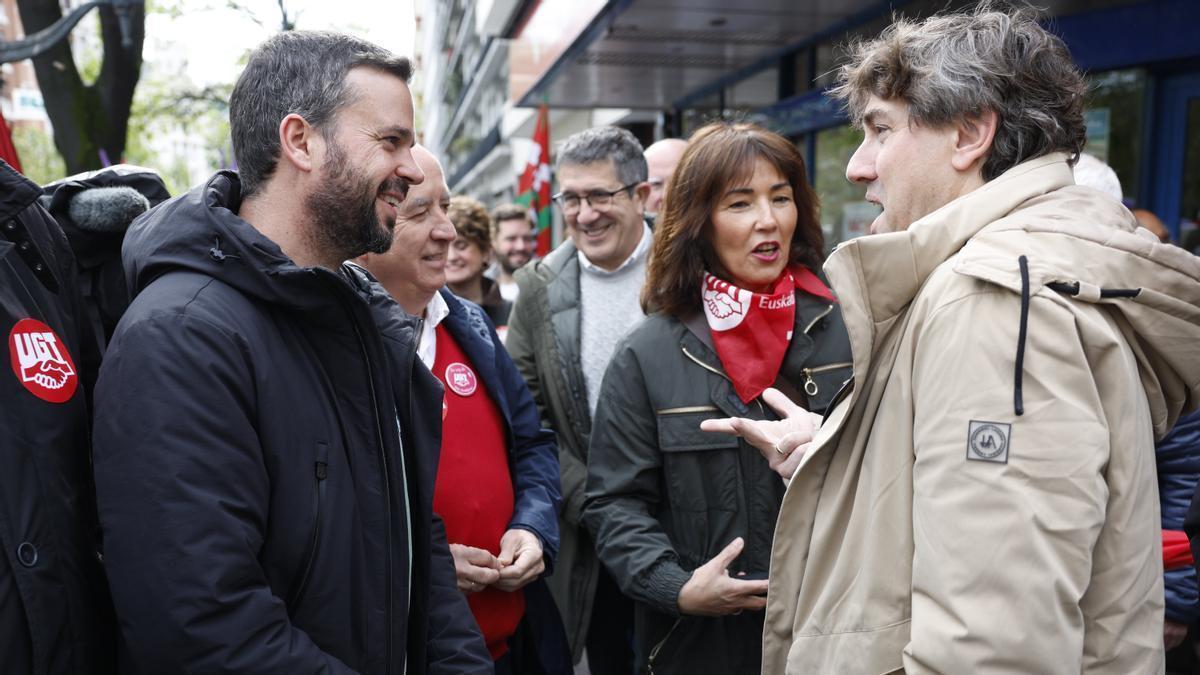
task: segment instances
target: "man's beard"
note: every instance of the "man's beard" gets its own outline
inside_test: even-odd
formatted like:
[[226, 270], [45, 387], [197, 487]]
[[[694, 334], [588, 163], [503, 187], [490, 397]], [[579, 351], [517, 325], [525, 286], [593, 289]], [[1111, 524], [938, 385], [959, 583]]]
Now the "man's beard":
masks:
[[502, 269], [507, 275], [512, 275], [521, 267], [528, 263], [532, 259], [532, 255], [527, 255], [522, 263], [513, 265], [511, 256], [505, 255], [497, 255], [496, 258]]
[[313, 224], [311, 235], [319, 249], [337, 254], [341, 260], [348, 260], [367, 253], [384, 253], [391, 247], [395, 218], [388, 218], [386, 224], [379, 221], [375, 202], [382, 190], [407, 195], [408, 184], [395, 176], [382, 187], [373, 183], [371, 179], [352, 167], [340, 146], [330, 143], [329, 157], [324, 169], [324, 179], [318, 189], [306, 197], [305, 204]]

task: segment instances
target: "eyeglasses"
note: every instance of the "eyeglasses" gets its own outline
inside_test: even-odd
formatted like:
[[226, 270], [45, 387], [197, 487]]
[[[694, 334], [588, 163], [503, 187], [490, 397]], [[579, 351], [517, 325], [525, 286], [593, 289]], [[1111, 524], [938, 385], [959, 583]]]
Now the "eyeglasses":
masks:
[[616, 195], [629, 190], [637, 186], [640, 182], [635, 182], [611, 191], [595, 190], [583, 195], [560, 192], [552, 197], [566, 215], [573, 215], [580, 210], [582, 201], [586, 201], [593, 210], [601, 211], [606, 210], [610, 207]]

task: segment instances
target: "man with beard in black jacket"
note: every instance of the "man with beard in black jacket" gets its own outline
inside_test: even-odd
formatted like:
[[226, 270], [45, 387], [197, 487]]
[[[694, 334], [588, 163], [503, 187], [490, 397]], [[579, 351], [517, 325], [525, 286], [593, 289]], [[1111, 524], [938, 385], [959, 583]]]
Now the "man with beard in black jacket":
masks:
[[65, 236], [50, 215], [36, 203], [43, 190], [0, 160], [0, 314], [11, 368], [5, 368], [0, 387], [0, 515], [0, 663], [5, 674], [89, 675], [113, 672], [111, 611], [97, 554], [97, 532], [89, 458], [88, 413], [85, 392], [95, 375], [81, 366], [95, 352], [86, 332], [83, 307], [75, 289], [75, 264]]
[[356, 38], [329, 33], [292, 32], [275, 35], [254, 51], [230, 98], [231, 135], [240, 172], [221, 172], [200, 187], [149, 212], [131, 226], [122, 251], [133, 300], [109, 344], [97, 389], [95, 468], [107, 570], [121, 631], [121, 669], [128, 673], [410, 673], [491, 673], [491, 661], [457, 584], [443, 528], [431, 508], [440, 437], [442, 387], [415, 359], [414, 323], [368, 275], [341, 262], [389, 247], [398, 206], [423, 176], [410, 155], [414, 140], [409, 61]]

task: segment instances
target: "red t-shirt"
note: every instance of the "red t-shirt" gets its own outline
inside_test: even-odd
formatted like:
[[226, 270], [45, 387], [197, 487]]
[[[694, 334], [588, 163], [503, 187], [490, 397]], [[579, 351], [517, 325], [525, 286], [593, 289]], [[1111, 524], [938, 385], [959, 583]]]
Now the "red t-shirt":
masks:
[[[498, 556], [500, 540], [513, 516], [515, 496], [508, 463], [505, 428], [501, 412], [476, 374], [466, 355], [441, 323], [436, 329], [436, 354], [433, 371], [446, 388], [442, 445], [434, 496], [434, 509], [444, 520], [449, 542], [487, 550]], [[507, 650], [507, 640], [515, 631], [524, 611], [523, 592], [504, 592], [490, 587], [466, 597], [493, 658], [500, 658]]]

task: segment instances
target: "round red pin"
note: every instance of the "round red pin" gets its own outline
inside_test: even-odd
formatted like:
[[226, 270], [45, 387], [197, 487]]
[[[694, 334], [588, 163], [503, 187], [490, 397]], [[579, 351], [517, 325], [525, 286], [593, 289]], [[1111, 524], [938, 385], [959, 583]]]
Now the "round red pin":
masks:
[[29, 392], [41, 399], [53, 403], [64, 403], [72, 397], [78, 385], [77, 371], [65, 344], [57, 334], [46, 324], [33, 318], [26, 318], [16, 322], [9, 335], [10, 363], [18, 380]]
[[448, 365], [445, 371], [445, 380], [448, 386], [452, 391], [460, 396], [465, 397], [472, 395], [476, 391], [477, 385], [477, 379], [470, 367], [462, 363], [456, 362]]

